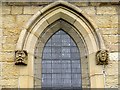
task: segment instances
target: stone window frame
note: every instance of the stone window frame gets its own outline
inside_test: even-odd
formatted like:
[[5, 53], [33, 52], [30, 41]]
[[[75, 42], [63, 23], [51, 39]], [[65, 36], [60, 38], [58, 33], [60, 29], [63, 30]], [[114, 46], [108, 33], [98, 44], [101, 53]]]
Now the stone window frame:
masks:
[[[99, 30], [97, 26], [90, 16], [88, 15], [79, 8], [67, 2], [63, 1], [58, 1], [53, 3], [52, 3], [42, 9], [32, 16], [31, 18], [26, 24], [22, 30], [18, 41], [16, 46], [16, 50], [26, 50], [28, 53], [28, 65], [24, 68], [20, 67], [20, 77], [19, 75], [20, 88], [33, 88], [34, 86], [34, 55], [35, 47], [39, 37], [41, 37], [41, 36], [47, 27], [56, 21], [60, 19], [62, 19], [66, 21], [75, 27], [77, 31], [76, 31], [80, 38], [82, 34], [85, 48], [87, 48], [87, 55], [89, 71], [90, 81], [90, 88], [104, 88], [104, 76], [102, 70], [103, 70], [103, 66], [102, 65], [100, 66], [96, 65], [95, 58], [96, 52], [101, 49], [106, 49], [102, 38], [99, 32]], [[27, 82], [25, 85], [21, 83], [26, 82]], [[43, 44], [40, 46], [42, 47], [45, 45]], [[76, 42], [76, 39], [75, 40]]]
[[88, 54], [87, 50], [88, 51], [85, 45], [85, 41], [84, 43], [83, 38], [82, 36], [77, 34], [75, 27], [72, 26], [72, 25], [65, 21], [61, 19], [58, 20], [45, 29], [41, 36], [42, 37], [39, 37], [37, 42], [35, 51], [35, 55], [34, 66], [35, 64], [34, 73], [35, 73], [34, 76], [35, 76], [34, 79], [35, 77], [34, 84], [35, 82], [35, 87], [39, 87], [40, 89], [41, 85], [41, 67], [42, 55], [44, 47], [46, 43], [53, 34], [59, 30], [62, 29], [69, 34], [69, 35], [74, 41], [78, 47], [79, 51], [80, 51], [81, 67], [82, 71], [81, 69], [82, 73], [82, 87], [85, 88], [87, 87], [88, 89], [90, 86], [90, 82], [89, 78], [90, 80], [89, 73], [88, 61], [87, 58]]

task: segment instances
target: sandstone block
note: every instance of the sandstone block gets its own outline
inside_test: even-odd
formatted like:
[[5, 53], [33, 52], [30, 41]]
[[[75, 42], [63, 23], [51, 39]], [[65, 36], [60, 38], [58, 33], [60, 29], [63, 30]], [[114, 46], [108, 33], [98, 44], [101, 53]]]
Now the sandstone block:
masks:
[[118, 16], [116, 15], [98, 15], [93, 18], [100, 29], [101, 28], [117, 28], [118, 26]]
[[106, 67], [105, 70], [107, 75], [118, 75], [118, 62], [116, 61], [117, 62], [113, 61], [109, 61], [109, 63]]
[[111, 18], [112, 22], [111, 23], [111, 27], [113, 27], [118, 28], [119, 20], [120, 19], [118, 15], [112, 15]]
[[117, 14], [117, 7], [115, 6], [100, 6], [102, 7], [97, 7], [97, 14]]
[[[2, 28], [2, 15], [0, 15], [0, 28]], [[0, 13], [1, 13], [1, 12], [0, 11]]]
[[103, 35], [103, 37], [106, 43], [107, 42], [111, 42], [109, 43], [114, 44], [118, 42], [118, 35]]
[[14, 44], [3, 44], [2, 48], [3, 46], [2, 50], [5, 51], [14, 51], [15, 50], [15, 46], [17, 45]]
[[4, 43], [9, 44], [16, 44], [18, 39], [18, 36], [8, 36], [3, 38]]
[[17, 87], [18, 83], [18, 79], [2, 79], [1, 81], [1, 85], [5, 87], [6, 86], [15, 86], [16, 85]]
[[92, 76], [90, 77], [92, 81], [91, 82], [91, 87], [96, 88], [104, 88], [104, 78], [102, 74], [101, 75], [97, 74], [99, 75]]
[[[119, 49], [120, 45], [116, 44], [112, 44], [108, 46], [110, 47], [109, 48], [110, 52], [114, 52], [119, 51]], [[115, 59], [115, 58], [114, 57], [114, 59]]]
[[14, 59], [14, 52], [5, 52], [1, 54], [1, 58], [2, 60], [0, 61], [7, 61], [11, 62], [12, 61], [13, 63]]
[[98, 6], [102, 3], [100, 2], [90, 2], [90, 5], [93, 6]]
[[1, 35], [0, 37], [0, 44], [2, 44], [2, 39], [3, 39]]
[[109, 53], [109, 59], [112, 60], [116, 60], [116, 61], [120, 60], [119, 55], [120, 57], [120, 53], [118, 52], [112, 52], [114, 53]]
[[10, 14], [11, 8], [11, 6], [4, 6], [3, 4], [2, 9], [2, 14]]
[[24, 26], [31, 17], [31, 15], [17, 15], [16, 18], [17, 25], [21, 28]]
[[21, 6], [12, 6], [12, 10], [11, 13], [14, 14], [22, 14], [23, 7]]
[[16, 21], [16, 17], [12, 15], [3, 15], [2, 18], [3, 16], [2, 20], [3, 24], [3, 28], [15, 28], [17, 25], [15, 19]]
[[[2, 63], [0, 58], [0, 72], [2, 72]], [[0, 78], [3, 78], [1, 77], [2, 75], [1, 74], [3, 73], [0, 73]], [[1, 57], [1, 52], [0, 55]], [[1, 85], [1, 84], [0, 83], [0, 85]]]
[[111, 76], [106, 76], [106, 88], [118, 88], [118, 76], [113, 75]]
[[5, 90], [7, 90], [11, 88], [13, 89], [14, 88], [18, 88], [18, 85], [2, 85], [2, 88], [9, 88]]
[[19, 83], [20, 88], [28, 88], [29, 79], [28, 81], [29, 77], [30, 76], [20, 76], [19, 78], [20, 82], [19, 80], [20, 84]]
[[0, 51], [2, 51], [2, 43], [0, 43]]
[[112, 27], [111, 26], [112, 19], [111, 21], [110, 16], [98, 16], [94, 17], [96, 18], [96, 24], [99, 26], [97, 27], [103, 28], [101, 27], [106, 28]]
[[106, 35], [114, 35], [118, 34], [118, 28], [99, 28], [99, 29], [101, 33], [101, 34]]
[[87, 6], [88, 6], [88, 2], [72, 2], [74, 5], [79, 6], [84, 6], [82, 7]]
[[23, 13], [26, 14], [35, 14], [35, 13], [43, 8], [42, 6], [24, 6], [24, 10]]
[[10, 37], [13, 36], [17, 38], [18, 38], [19, 35], [21, 31], [21, 29], [15, 28], [9, 28], [11, 29], [7, 28], [5, 29], [3, 29], [3, 35], [6, 36]]
[[96, 14], [96, 12], [95, 7], [89, 6], [91, 7], [80, 7], [80, 9], [81, 9], [89, 15]]
[[[9, 80], [9, 79], [14, 78], [14, 81], [16, 77], [17, 79], [19, 74], [19, 69], [15, 64], [14, 66], [14, 62], [12, 63], [3, 63], [2, 68], [2, 78]], [[6, 85], [8, 85], [7, 83]], [[14, 85], [14, 84], [13, 83], [13, 85]]]
[[108, 48], [110, 52], [113, 51], [118, 51], [118, 35], [103, 35], [103, 39], [106, 46]]

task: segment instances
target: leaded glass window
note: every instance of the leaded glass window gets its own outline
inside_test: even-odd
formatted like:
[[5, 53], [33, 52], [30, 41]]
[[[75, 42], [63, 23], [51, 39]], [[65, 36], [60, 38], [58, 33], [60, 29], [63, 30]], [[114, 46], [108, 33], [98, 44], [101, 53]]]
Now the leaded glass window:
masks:
[[78, 48], [75, 43], [72, 39], [67, 33], [62, 30], [60, 30], [57, 32], [49, 39], [44, 48], [42, 60], [42, 89], [46, 89], [48, 88], [49, 90], [52, 89], [58, 90], [69, 89], [80, 89], [82, 85], [81, 84], [81, 69], [80, 58], [80, 54]]

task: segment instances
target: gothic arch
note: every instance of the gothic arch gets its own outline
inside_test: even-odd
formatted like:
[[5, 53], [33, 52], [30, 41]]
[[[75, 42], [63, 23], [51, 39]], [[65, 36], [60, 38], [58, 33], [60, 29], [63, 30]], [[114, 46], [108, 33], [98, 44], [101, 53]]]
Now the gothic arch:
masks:
[[[40, 37], [39, 37], [36, 45], [35, 52], [34, 54], [36, 58], [34, 60], [34, 64], [36, 68], [34, 71], [34, 76], [36, 80], [34, 80], [35, 82], [35, 87], [42, 87], [40, 86], [41, 84], [41, 75], [38, 74], [38, 72], [41, 73], [41, 67], [38, 66], [41, 66], [42, 56], [44, 47], [46, 43], [52, 35], [56, 32], [61, 29], [65, 31], [74, 41], [78, 47], [79, 50], [81, 54], [80, 55], [81, 67], [82, 71], [81, 69], [82, 73], [82, 87], [90, 87], [89, 72], [88, 67], [89, 69], [88, 65], [88, 61], [86, 57], [87, 55], [88, 57], [88, 51], [85, 45], [86, 45], [83, 39], [82, 35], [78, 35], [76, 31], [77, 31], [75, 27], [72, 26], [72, 25], [65, 21], [61, 19], [56, 21], [50, 25], [45, 29], [43, 34], [39, 36], [42, 36]], [[38, 81], [40, 82], [37, 82]]]
[[[33, 87], [34, 71], [34, 55], [36, 44], [39, 38], [44, 36], [46, 29], [47, 28], [52, 24], [57, 21], [62, 19], [63, 20], [67, 22], [75, 28], [74, 30], [77, 34], [75, 35], [74, 40], [77, 42], [76, 36], [82, 37], [81, 40], [83, 42], [83, 46], [87, 48], [86, 52], [87, 52], [84, 56], [86, 55], [88, 60], [89, 72], [91, 87], [92, 88], [100, 88], [104, 87], [104, 80], [102, 70], [103, 67], [101, 66], [97, 66], [95, 63], [95, 57], [96, 51], [100, 50], [101, 49], [105, 49], [105, 46], [97, 28], [97, 27], [90, 17], [84, 12], [79, 8], [73, 5], [63, 1], [57, 1], [59, 2], [55, 2], [45, 7], [34, 15], [32, 17], [24, 27], [22, 31], [21, 32], [19, 39], [17, 43], [16, 50], [26, 50], [28, 53], [28, 63], [27, 67], [23, 68], [20, 68], [20, 75], [21, 73], [20, 79], [19, 77], [20, 82], [25, 82], [25, 79], [27, 83], [28, 82], [26, 85], [26, 88], [31, 88]], [[45, 39], [42, 41], [41, 42], [41, 48], [44, 47]], [[58, 27], [55, 28], [59, 28], [55, 30], [57, 30], [60, 28], [66, 28], [66, 27], [62, 27], [62, 25]], [[19, 87], [24, 88], [22, 84], [19, 85], [21, 86]], [[67, 30], [69, 29], [65, 29]], [[49, 36], [48, 34], [47, 36]], [[102, 84], [99, 84], [100, 83]]]

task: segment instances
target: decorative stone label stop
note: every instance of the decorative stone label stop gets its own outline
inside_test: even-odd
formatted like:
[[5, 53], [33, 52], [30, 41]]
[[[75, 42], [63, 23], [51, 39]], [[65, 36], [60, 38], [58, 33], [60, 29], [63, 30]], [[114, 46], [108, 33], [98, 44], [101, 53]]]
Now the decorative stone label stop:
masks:
[[108, 63], [108, 50], [99, 50], [96, 54], [96, 61], [97, 65], [107, 65]]
[[27, 61], [28, 57], [27, 51], [23, 50], [19, 50], [15, 51], [15, 65], [27, 65]]

